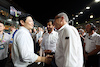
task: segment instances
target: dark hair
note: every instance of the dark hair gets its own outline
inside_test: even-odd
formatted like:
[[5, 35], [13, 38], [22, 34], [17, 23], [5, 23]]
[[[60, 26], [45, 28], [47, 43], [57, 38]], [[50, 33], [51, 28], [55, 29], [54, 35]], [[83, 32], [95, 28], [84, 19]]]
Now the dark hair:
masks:
[[26, 14], [23, 14], [19, 16], [19, 21], [18, 19], [19, 23], [20, 27], [21, 25], [20, 20], [23, 20], [25, 22], [27, 17], [29, 16], [33, 17], [32, 16], [31, 14], [24, 13]]
[[48, 22], [46, 23], [52, 22], [52, 25], [54, 23], [54, 19], [50, 19], [46, 21]]
[[4, 22], [0, 21], [0, 24], [1, 22], [4, 26]]
[[88, 23], [91, 25], [91, 31], [94, 30], [96, 30], [96, 26], [92, 23]]

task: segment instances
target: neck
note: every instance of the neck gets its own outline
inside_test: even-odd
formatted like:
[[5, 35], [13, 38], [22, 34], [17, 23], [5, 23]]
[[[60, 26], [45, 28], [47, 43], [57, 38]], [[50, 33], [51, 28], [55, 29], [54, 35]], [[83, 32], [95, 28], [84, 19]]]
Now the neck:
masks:
[[0, 31], [0, 34], [3, 34], [3, 31]]
[[63, 26], [68, 23], [64, 22], [57, 30], [58, 30]]
[[89, 32], [89, 36], [95, 33], [94, 32], [93, 30], [90, 34]]
[[49, 35], [53, 30], [49, 31], [51, 30], [48, 30]]

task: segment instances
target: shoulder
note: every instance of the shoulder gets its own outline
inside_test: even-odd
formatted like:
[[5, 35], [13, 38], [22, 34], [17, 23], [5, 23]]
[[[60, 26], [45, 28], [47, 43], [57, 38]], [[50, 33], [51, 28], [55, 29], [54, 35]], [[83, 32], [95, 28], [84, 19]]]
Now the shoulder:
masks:
[[21, 30], [19, 29], [15, 34], [15, 36], [13, 37], [17, 38], [15, 37], [19, 38], [28, 37], [28, 35], [31, 35], [29, 33], [23, 30]]
[[70, 33], [74, 30], [76, 30], [76, 28], [72, 26], [68, 25], [69, 26], [64, 27], [64, 32], [66, 33]]
[[95, 36], [97, 39], [100, 39], [100, 35], [96, 33]]
[[4, 35], [10, 37], [10, 35], [9, 34], [4, 32]]
[[4, 38], [8, 40], [12, 39], [11, 38], [11, 36], [7, 33], [4, 32]]
[[58, 32], [54, 31], [53, 32], [53, 33], [58, 35]]

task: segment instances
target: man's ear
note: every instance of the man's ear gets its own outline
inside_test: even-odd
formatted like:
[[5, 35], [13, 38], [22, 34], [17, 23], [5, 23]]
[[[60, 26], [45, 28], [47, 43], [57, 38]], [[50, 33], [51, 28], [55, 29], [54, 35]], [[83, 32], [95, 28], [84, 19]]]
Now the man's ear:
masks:
[[5, 25], [4, 28], [5, 30]]
[[24, 21], [22, 20], [20, 20], [21, 25], [24, 26]]

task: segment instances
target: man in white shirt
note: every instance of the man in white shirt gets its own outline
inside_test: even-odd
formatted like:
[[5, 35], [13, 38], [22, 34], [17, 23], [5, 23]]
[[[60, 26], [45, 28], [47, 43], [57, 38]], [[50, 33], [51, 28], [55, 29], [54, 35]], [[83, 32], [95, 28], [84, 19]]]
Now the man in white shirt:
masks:
[[100, 67], [100, 62], [99, 64], [100, 60], [99, 61], [100, 57], [98, 54], [98, 53], [100, 50], [100, 35], [95, 32], [96, 28], [96, 26], [92, 23], [90, 23], [86, 25], [87, 36], [86, 34], [84, 42], [85, 44], [85, 53], [84, 51], [86, 62], [85, 67], [92, 67], [90, 66], [95, 67]]
[[56, 50], [55, 55], [55, 61], [58, 67], [83, 67], [83, 56], [82, 45], [80, 37], [78, 32], [77, 29], [72, 26], [71, 27], [68, 23], [69, 19], [68, 21], [68, 15], [67, 17], [66, 13], [62, 13], [64, 12], [60, 13], [55, 17], [55, 19], [54, 24], [56, 29], [58, 30], [58, 34], [59, 38], [58, 38]]
[[3, 23], [1, 21], [0, 23], [0, 67], [5, 67], [7, 61], [8, 55], [8, 48], [11, 46], [9, 45], [10, 43], [11, 38], [9, 34], [4, 32], [5, 27]]
[[13, 44], [12, 47], [12, 53], [11, 51], [12, 55], [12, 60], [14, 64], [15, 67], [26, 67], [31, 64], [35, 62], [41, 62], [50, 63], [51, 59], [46, 57], [41, 57], [35, 54], [34, 51], [34, 45], [30, 32], [29, 34], [29, 29], [32, 29], [34, 25], [33, 20], [31, 16], [32, 15], [26, 14], [24, 14], [19, 17], [19, 22], [20, 26], [19, 30], [15, 33], [14, 38]]
[[49, 20], [47, 23], [47, 28], [48, 32], [45, 33], [43, 37], [43, 39], [41, 45], [41, 46], [43, 50], [46, 54], [48, 54], [52, 53], [50, 52], [55, 53], [57, 40], [58, 38], [58, 33], [54, 31], [54, 29], [53, 20]]

